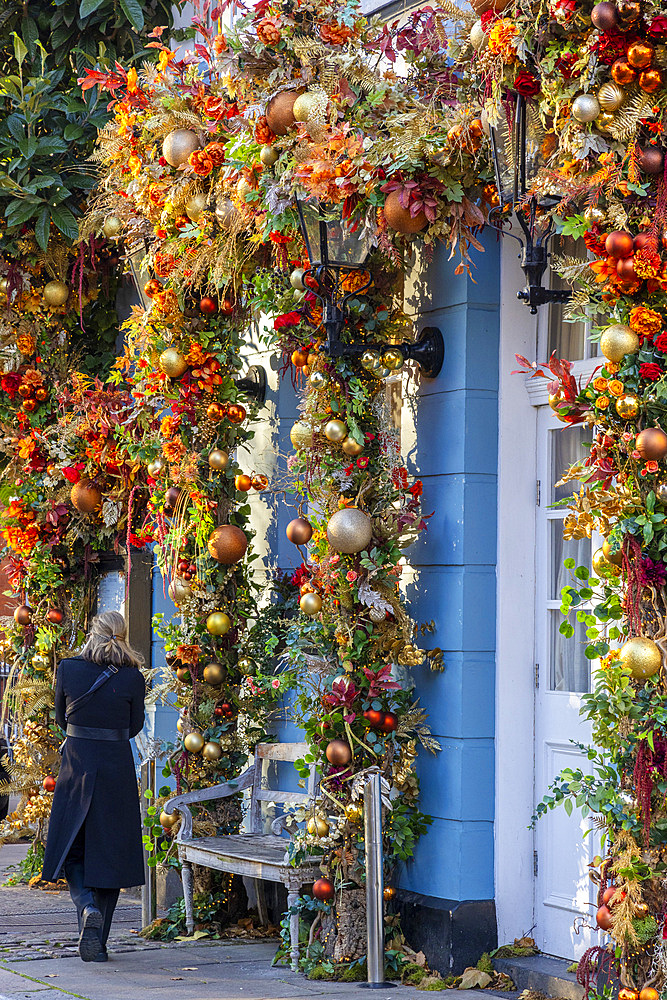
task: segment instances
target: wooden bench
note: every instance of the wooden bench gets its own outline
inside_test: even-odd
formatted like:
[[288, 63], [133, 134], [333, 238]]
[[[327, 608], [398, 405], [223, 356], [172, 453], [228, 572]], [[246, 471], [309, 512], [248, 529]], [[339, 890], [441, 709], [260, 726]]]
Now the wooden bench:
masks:
[[[266, 771], [270, 762], [295, 762], [309, 751], [306, 743], [263, 744], [256, 745], [253, 764], [233, 781], [172, 797], [163, 805], [166, 812], [180, 811], [182, 819], [177, 836], [178, 852], [182, 867], [182, 879], [188, 934], [194, 932], [192, 863], [217, 870], [254, 878], [257, 883], [260, 918], [265, 919], [261, 880], [283, 883], [288, 891], [287, 903], [290, 909], [295, 903], [303, 886], [319, 878], [320, 857], [314, 856], [299, 867], [292, 867], [287, 858], [288, 840], [279, 833], [284, 830], [290, 832], [290, 815], [282, 815], [273, 821], [271, 834], [263, 833], [262, 803], [309, 805], [314, 801], [316, 786], [315, 766], [311, 766], [306, 792], [269, 790]], [[193, 837], [193, 817], [189, 806], [230, 796], [251, 788], [248, 818], [250, 831], [221, 837]], [[292, 968], [297, 969], [299, 954], [299, 915], [293, 912], [290, 916], [290, 951]]]

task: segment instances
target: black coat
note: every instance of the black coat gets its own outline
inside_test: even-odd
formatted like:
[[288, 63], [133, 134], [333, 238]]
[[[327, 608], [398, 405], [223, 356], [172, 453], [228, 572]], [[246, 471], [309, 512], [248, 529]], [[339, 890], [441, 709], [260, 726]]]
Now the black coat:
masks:
[[[43, 870], [43, 879], [54, 881], [75, 838], [85, 819], [85, 885], [96, 888], [119, 888], [141, 885], [145, 882], [139, 800], [135, 767], [129, 740], [115, 742], [68, 737], [65, 744], [53, 799]], [[144, 726], [144, 677], [136, 667], [122, 667], [88, 701], [68, 718], [73, 725], [111, 729], [129, 729], [130, 737], [136, 736]], [[64, 730], [66, 705], [87, 692], [104, 667], [79, 657], [62, 660], [58, 667], [55, 696], [56, 720]]]
[[[0, 784], [10, 781], [10, 776], [7, 770], [3, 767], [2, 762], [3, 758], [8, 755], [8, 747], [4, 736], [0, 735]], [[0, 793], [0, 821], [4, 820], [8, 813], [9, 795]]]

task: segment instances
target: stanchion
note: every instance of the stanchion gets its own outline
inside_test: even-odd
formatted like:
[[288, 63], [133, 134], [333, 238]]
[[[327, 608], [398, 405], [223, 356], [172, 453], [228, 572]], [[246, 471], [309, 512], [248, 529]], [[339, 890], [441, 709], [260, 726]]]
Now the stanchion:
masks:
[[[145, 863], [145, 871], [146, 881], [141, 890], [142, 914], [142, 928], [146, 927], [156, 919], [157, 913], [156, 882], [156, 868]], [[148, 805], [154, 804], [156, 788], [156, 761], [155, 756], [151, 756], [141, 762], [141, 804], [142, 820], [146, 817]], [[148, 790], [152, 793], [152, 797], [147, 799], [144, 793]], [[143, 830], [147, 832], [147, 827]]]
[[384, 928], [384, 902], [381, 781], [379, 769], [373, 768], [369, 770], [364, 792], [364, 821], [366, 876], [367, 942], [367, 958], [368, 982], [360, 985], [370, 989], [391, 988], [395, 983], [385, 981], [384, 970], [385, 935]]

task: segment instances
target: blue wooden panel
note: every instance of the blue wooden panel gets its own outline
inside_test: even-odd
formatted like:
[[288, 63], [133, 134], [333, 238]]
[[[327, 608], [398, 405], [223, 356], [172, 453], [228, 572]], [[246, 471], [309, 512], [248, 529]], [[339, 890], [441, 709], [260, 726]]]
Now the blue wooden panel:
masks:
[[426, 833], [418, 842], [413, 860], [398, 871], [394, 881], [395, 885], [409, 890], [438, 898], [458, 900], [491, 899], [494, 895], [493, 864], [493, 824], [489, 822], [452, 821], [436, 818]]
[[[492, 651], [485, 653], [461, 652], [445, 652], [444, 660], [445, 668], [443, 672], [432, 671], [427, 664], [412, 668], [411, 673], [421, 705], [428, 713], [428, 723], [433, 732], [449, 738], [462, 738], [466, 736], [493, 737], [495, 725], [495, 657]], [[431, 647], [438, 645], [430, 635], [423, 640], [425, 646]]]
[[420, 397], [416, 419], [417, 444], [406, 457], [406, 465], [411, 474], [419, 476], [438, 475], [450, 473], [495, 473], [497, 465], [497, 393], [485, 390], [466, 390], [462, 388], [451, 392], [430, 394]]
[[405, 551], [411, 565], [495, 564], [496, 555], [497, 481], [495, 475], [469, 474], [440, 475], [423, 477], [422, 511], [428, 515], [426, 531], [420, 533], [417, 541]]
[[405, 586], [412, 616], [419, 621], [436, 621], [436, 631], [433, 636], [429, 636], [429, 644], [438, 646], [444, 650], [490, 651], [495, 649], [495, 566], [448, 566], [432, 568], [416, 568], [414, 578]]
[[441, 752], [433, 754], [421, 748], [417, 760], [417, 772], [421, 786], [420, 808], [430, 815], [444, 819], [487, 820], [492, 822], [494, 813], [494, 748], [492, 739], [476, 739], [470, 738], [456, 740], [440, 737]]

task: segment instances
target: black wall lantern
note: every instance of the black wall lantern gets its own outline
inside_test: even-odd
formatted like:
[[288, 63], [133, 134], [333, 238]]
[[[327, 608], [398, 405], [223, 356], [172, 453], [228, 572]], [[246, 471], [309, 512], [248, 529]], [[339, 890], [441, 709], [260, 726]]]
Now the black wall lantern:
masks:
[[520, 260], [528, 285], [517, 293], [517, 297], [529, 306], [531, 313], [536, 314], [538, 306], [551, 302], [567, 302], [571, 296], [571, 291], [543, 288], [542, 281], [548, 262], [548, 244], [553, 234], [553, 217], [547, 212], [560, 201], [558, 196], [530, 193], [540, 167], [545, 166], [542, 151], [542, 130], [534, 120], [523, 95], [514, 95], [514, 100], [501, 107], [501, 122], [489, 129], [497, 185], [501, 210], [511, 203], [526, 240], [516, 237], [522, 248]]
[[[296, 195], [295, 200], [310, 266], [307, 270], [311, 280], [307, 285], [321, 301], [323, 308], [323, 323], [327, 336], [324, 349], [330, 357], [359, 357], [371, 349], [383, 353], [390, 350], [400, 352], [404, 360], [415, 360], [426, 377], [433, 378], [440, 372], [444, 359], [444, 342], [440, 330], [434, 327], [425, 328], [415, 343], [377, 344], [362, 336], [346, 340], [342, 339], [347, 313], [347, 302], [353, 296], [359, 296], [370, 287], [372, 278], [365, 265], [371, 246], [371, 234], [363, 230], [351, 229], [342, 218], [342, 206], [330, 206], [314, 198], [305, 199]], [[345, 278], [355, 271], [367, 273], [364, 279], [351, 291], [345, 291]]]

